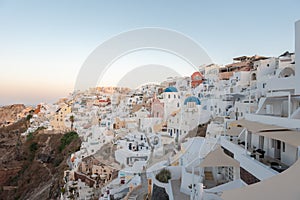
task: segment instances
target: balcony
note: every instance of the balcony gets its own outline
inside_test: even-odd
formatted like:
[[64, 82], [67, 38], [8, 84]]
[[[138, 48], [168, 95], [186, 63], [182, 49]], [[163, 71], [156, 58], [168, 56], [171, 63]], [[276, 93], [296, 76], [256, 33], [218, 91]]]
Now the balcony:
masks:
[[267, 89], [272, 91], [285, 90], [291, 90], [295, 88], [295, 83], [296, 81], [294, 76], [285, 78], [280, 78], [274, 77], [269, 79], [266, 83], [266, 87]]
[[[251, 157], [251, 158], [256, 160], [268, 167], [280, 173], [287, 169], [288, 169], [289, 166], [283, 163], [279, 160], [269, 156], [265, 155], [266, 153], [267, 152], [262, 149], [257, 149], [255, 146], [255, 149], [250, 147], [248, 147], [247, 150], [247, 156]], [[234, 144], [239, 146], [243, 149], [245, 150], [245, 141], [241, 141], [236, 137], [229, 136], [227, 139], [228, 140]]]
[[244, 118], [251, 121], [262, 122], [266, 124], [275, 124], [278, 126], [287, 127], [285, 128], [294, 129], [300, 129], [300, 120], [298, 119], [294, 119], [283, 117], [267, 115], [250, 114], [246, 114]]
[[[267, 158], [265, 158], [263, 163], [261, 159], [260, 161], [260, 155], [258, 154], [254, 156], [253, 157], [253, 152], [250, 148], [246, 151], [242, 143], [238, 144], [237, 140], [236, 139], [232, 139], [232, 141], [230, 141], [224, 136], [222, 137], [221, 138], [221, 145], [228, 150], [234, 154], [234, 158], [240, 162], [240, 166], [242, 167], [250, 173], [252, 174], [260, 180], [264, 180], [278, 174], [278, 172], [272, 168], [272, 167], [271, 163], [267, 165]], [[279, 163], [278, 166], [280, 166]]]

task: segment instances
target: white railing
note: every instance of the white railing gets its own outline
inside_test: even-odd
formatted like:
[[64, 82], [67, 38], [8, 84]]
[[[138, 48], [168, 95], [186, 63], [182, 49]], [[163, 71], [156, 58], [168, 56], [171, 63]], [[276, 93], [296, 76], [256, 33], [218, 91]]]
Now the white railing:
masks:
[[206, 138], [200, 149], [200, 158], [204, 158], [207, 154], [213, 150], [218, 143], [220, 136], [216, 137], [218, 138]]
[[239, 139], [240, 137], [243, 133], [246, 133], [247, 129], [245, 127], [240, 133], [238, 136]]
[[297, 107], [297, 111], [296, 109], [293, 114], [291, 116], [292, 119], [300, 119], [300, 106], [298, 109]]
[[224, 137], [222, 137], [221, 140], [221, 145], [228, 150], [233, 153], [234, 153], [234, 158], [238, 161], [240, 162], [240, 166], [256, 177], [261, 180], [264, 180], [278, 174], [278, 172], [274, 170], [269, 166], [265, 165], [257, 160], [251, 157], [250, 158], [250, 152], [247, 152], [249, 155], [245, 153], [245, 149], [240, 146], [233, 143], [229, 141]]

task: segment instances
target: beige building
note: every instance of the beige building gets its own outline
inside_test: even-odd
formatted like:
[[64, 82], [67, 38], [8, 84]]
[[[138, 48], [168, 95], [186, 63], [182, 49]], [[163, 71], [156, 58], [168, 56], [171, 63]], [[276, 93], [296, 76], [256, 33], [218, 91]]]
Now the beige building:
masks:
[[83, 159], [81, 165], [79, 169], [80, 172], [86, 175], [93, 177], [99, 184], [103, 184], [106, 183], [114, 178], [116, 178], [117, 174], [118, 171], [115, 169], [111, 167], [101, 163], [96, 159], [92, 156], [90, 156]]
[[99, 175], [100, 179], [106, 183], [107, 182], [111, 180], [112, 180], [112, 176], [115, 170], [108, 166], [104, 165], [93, 165], [92, 168], [92, 174], [96, 174]]
[[113, 123], [113, 128], [116, 129], [118, 129], [125, 128], [126, 122], [125, 124], [125, 120], [121, 120], [118, 118], [116, 118], [115, 121], [114, 125]]
[[[50, 123], [54, 130], [65, 130], [69, 128], [65, 124], [65, 120], [66, 116], [72, 112], [72, 106], [70, 104], [62, 103], [56, 111], [51, 120]], [[68, 118], [67, 120], [69, 120]]]

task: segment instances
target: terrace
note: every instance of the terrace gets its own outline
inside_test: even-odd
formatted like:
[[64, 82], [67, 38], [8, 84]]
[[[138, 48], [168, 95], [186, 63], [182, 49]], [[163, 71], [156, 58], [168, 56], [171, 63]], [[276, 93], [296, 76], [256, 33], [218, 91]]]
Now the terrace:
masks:
[[300, 132], [287, 129], [283, 127], [272, 125], [262, 124], [262, 123], [245, 120], [240, 120], [233, 122], [234, 126], [232, 126], [227, 130], [225, 138], [231, 142], [241, 147], [244, 151], [246, 155], [256, 160], [270, 168], [278, 172], [284, 171], [298, 159], [298, 146], [300, 146]]

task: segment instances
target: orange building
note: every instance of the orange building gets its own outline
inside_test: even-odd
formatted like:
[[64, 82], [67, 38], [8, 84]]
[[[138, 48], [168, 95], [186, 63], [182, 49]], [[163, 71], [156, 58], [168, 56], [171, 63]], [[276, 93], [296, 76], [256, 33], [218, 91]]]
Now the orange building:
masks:
[[199, 72], [194, 72], [191, 76], [191, 82], [192, 88], [194, 88], [198, 86], [203, 82], [204, 78], [204, 76]]

